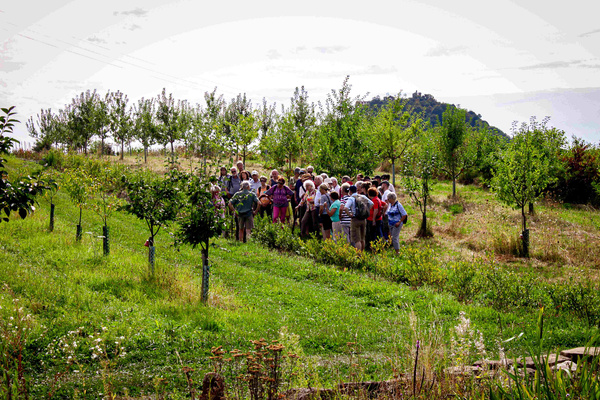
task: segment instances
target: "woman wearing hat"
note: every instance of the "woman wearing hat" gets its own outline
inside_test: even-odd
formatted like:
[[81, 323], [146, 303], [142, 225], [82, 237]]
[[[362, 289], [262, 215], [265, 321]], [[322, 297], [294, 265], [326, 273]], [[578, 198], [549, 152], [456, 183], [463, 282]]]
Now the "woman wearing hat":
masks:
[[269, 217], [272, 215], [272, 201], [266, 193], [270, 188], [271, 186], [267, 184], [267, 179], [265, 176], [261, 176], [260, 179], [261, 186], [257, 190], [256, 192], [259, 199], [259, 208], [260, 216], [264, 218], [265, 211]]

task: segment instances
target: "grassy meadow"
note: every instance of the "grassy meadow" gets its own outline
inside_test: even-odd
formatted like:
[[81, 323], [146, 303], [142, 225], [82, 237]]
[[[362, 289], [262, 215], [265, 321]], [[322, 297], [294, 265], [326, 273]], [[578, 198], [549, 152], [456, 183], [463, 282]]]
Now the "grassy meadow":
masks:
[[[198, 384], [205, 373], [215, 369], [211, 348], [250, 350], [252, 340], [278, 341], [299, 358], [283, 385], [287, 387], [330, 387], [344, 380], [384, 380], [412, 371], [417, 341], [420, 345], [420, 364], [430, 376], [449, 366], [468, 364], [480, 358], [498, 358], [500, 351], [520, 356], [539, 341], [538, 315], [544, 307], [544, 350], [583, 346], [596, 336], [600, 319], [600, 300], [598, 274], [600, 263], [600, 212], [586, 207], [557, 204], [548, 201], [536, 204], [536, 214], [529, 217], [532, 257], [525, 260], [514, 255], [520, 224], [520, 212], [501, 206], [490, 191], [477, 185], [458, 186], [459, 199], [450, 200], [451, 182], [441, 181], [434, 186], [434, 199], [428, 214], [435, 237], [428, 239], [414, 238], [420, 215], [407, 197], [398, 197], [409, 213], [410, 222], [401, 233], [403, 256], [394, 258], [389, 248], [372, 257], [386, 259], [372, 268], [351, 268], [335, 262], [320, 262], [311, 249], [296, 252], [278, 251], [252, 239], [245, 244], [222, 238], [215, 239], [210, 249], [211, 277], [209, 303], [202, 305], [200, 292], [202, 272], [200, 250], [175, 246], [170, 227], [160, 232], [156, 242], [156, 273], [149, 274], [145, 241], [148, 234], [143, 222], [118, 211], [110, 220], [111, 255], [102, 256], [101, 219], [89, 210], [83, 210], [83, 242], [74, 241], [78, 210], [63, 191], [57, 192], [55, 232], [48, 232], [49, 202], [42, 198], [35, 213], [24, 220], [15, 219], [0, 225], [0, 298], [3, 342], [21, 343], [25, 375], [31, 398], [97, 398], [109, 394], [128, 396], [166, 394], [171, 398], [188, 398], [189, 388], [182, 366], [192, 367], [191, 379]], [[32, 169], [31, 163], [9, 157], [9, 167], [16, 173]], [[457, 332], [461, 312], [471, 322], [466, 334]], [[152, 157], [149, 164], [158, 171], [165, 166], [162, 157]], [[234, 363], [225, 363], [223, 371], [230, 379], [236, 374]], [[126, 157], [124, 164], [139, 165], [140, 157]], [[250, 162], [246, 169], [264, 169]]]

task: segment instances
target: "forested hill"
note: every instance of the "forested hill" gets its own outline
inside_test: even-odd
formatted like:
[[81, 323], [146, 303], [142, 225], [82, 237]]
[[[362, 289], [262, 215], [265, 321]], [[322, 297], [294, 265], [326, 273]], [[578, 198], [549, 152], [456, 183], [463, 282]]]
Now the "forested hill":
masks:
[[[407, 108], [413, 112], [419, 113], [423, 112], [423, 117], [426, 121], [430, 121], [432, 126], [437, 126], [441, 124], [442, 120], [442, 115], [449, 104], [437, 101], [431, 94], [423, 94], [416, 92], [407, 98]], [[470, 125], [474, 127], [484, 126], [498, 135], [509, 138], [504, 132], [497, 128], [492, 126], [486, 121], [481, 118], [481, 115], [469, 110], [467, 113], [467, 118]], [[369, 101], [365, 101], [366, 105], [374, 110], [378, 109], [392, 99], [392, 96], [387, 96], [383, 98], [377, 96]]]

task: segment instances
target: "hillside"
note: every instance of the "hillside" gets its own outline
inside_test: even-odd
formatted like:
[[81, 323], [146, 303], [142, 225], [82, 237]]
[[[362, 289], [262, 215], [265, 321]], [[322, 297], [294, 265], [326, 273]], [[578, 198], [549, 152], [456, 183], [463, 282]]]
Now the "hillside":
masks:
[[[11, 336], [16, 331], [7, 323], [0, 328], [0, 337], [14, 340], [22, 358], [31, 398], [98, 398], [106, 394], [184, 398], [189, 392], [185, 370], [197, 387], [205, 373], [220, 368], [234, 391], [243, 364], [224, 360], [219, 368], [210, 349], [250, 351], [253, 340], [277, 341], [296, 356], [297, 364], [287, 363], [282, 387], [331, 387], [339, 382], [381, 380], [413, 372], [414, 349], [420, 343], [419, 364], [429, 377], [453, 365], [499, 355], [499, 344], [509, 357], [524, 354], [531, 345], [538, 345], [538, 315], [540, 308], [545, 309], [543, 350], [584, 345], [598, 332], [600, 309], [597, 268], [600, 257], [600, 214], [588, 209], [569, 209], [550, 203], [540, 204], [532, 225], [532, 259], [526, 260], [512, 256], [511, 240], [518, 236], [519, 214], [497, 203], [492, 193], [479, 187], [459, 185], [459, 201], [448, 201], [449, 182], [440, 182], [435, 185], [429, 216], [435, 235], [433, 239], [421, 240], [414, 238], [420, 215], [407, 197], [399, 195], [411, 218], [402, 232], [402, 252], [396, 257], [388, 248], [375, 255], [358, 256], [344, 247], [313, 239], [298, 254], [270, 249], [258, 236], [275, 238], [276, 246], [291, 242], [289, 230], [260, 220], [252, 239], [246, 244], [223, 238], [215, 239], [210, 249], [211, 278], [208, 305], [200, 302], [201, 275], [199, 250], [175, 245], [170, 234], [177, 228], [172, 225], [157, 236], [156, 273], [149, 273], [145, 243], [148, 233], [142, 221], [118, 211], [110, 219], [111, 255], [102, 256], [101, 219], [89, 210], [83, 210], [83, 242], [75, 242], [75, 226], [79, 212], [62, 188], [56, 197], [56, 224], [54, 232], [48, 232], [49, 202], [42, 197], [35, 213], [24, 220], [14, 219], [0, 227], [0, 321], [16, 321], [24, 336]], [[11, 156], [8, 170], [24, 173], [40, 167]], [[456, 333], [463, 316], [470, 325], [463, 337]], [[458, 354], [457, 341], [466, 345], [464, 353]], [[258, 163], [249, 166], [263, 172]], [[162, 165], [160, 157], [153, 164]]]
[[[437, 101], [432, 95], [416, 92], [407, 98], [407, 109], [415, 113], [423, 113], [423, 118], [431, 123], [433, 127], [440, 125], [442, 121], [442, 116], [444, 112], [449, 104]], [[490, 125], [487, 121], [483, 120], [481, 115], [471, 110], [467, 110], [467, 115], [468, 123], [473, 127], [486, 127], [492, 132], [504, 138], [510, 138], [503, 131]], [[377, 110], [386, 104], [393, 96], [387, 96], [383, 98], [377, 96], [369, 101], [364, 102], [371, 110]]]

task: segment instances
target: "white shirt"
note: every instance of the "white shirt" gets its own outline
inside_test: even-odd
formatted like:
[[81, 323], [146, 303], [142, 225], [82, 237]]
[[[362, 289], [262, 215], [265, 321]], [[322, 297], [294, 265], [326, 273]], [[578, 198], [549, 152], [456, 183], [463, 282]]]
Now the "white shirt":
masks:
[[385, 191], [382, 196], [382, 201], [387, 202], [388, 195], [391, 193], [391, 189], [390, 191], [389, 189]]
[[260, 180], [255, 181], [251, 179], [250, 182], [251, 189], [256, 192], [261, 186], [261, 184]]

